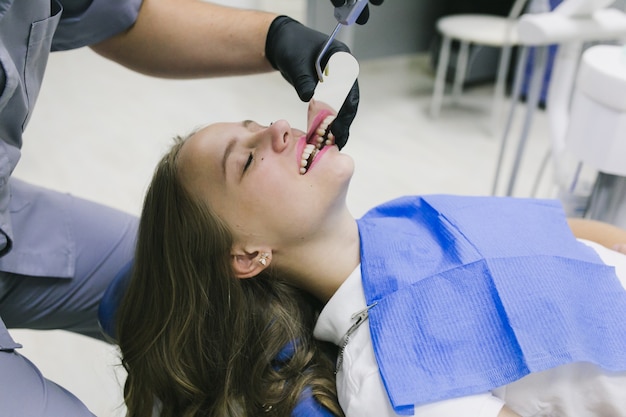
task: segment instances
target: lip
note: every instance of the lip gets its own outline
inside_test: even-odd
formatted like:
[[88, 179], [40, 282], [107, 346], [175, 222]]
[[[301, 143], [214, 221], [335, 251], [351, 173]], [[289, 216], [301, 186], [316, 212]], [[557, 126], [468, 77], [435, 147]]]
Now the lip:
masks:
[[[302, 136], [298, 141], [296, 149], [296, 158], [298, 170], [300, 167], [301, 155], [307, 143], [312, 140], [315, 135], [318, 128], [326, 117], [335, 113], [327, 109], [323, 109], [315, 116], [306, 136]], [[311, 170], [316, 163], [332, 146], [324, 146], [315, 156], [313, 160], [307, 170], [307, 174]]]

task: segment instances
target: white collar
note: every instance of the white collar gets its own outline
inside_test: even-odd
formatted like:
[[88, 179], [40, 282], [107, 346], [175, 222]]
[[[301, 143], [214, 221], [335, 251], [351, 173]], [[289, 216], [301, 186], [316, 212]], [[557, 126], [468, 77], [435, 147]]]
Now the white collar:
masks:
[[352, 316], [366, 307], [366, 303], [361, 278], [360, 263], [339, 288], [327, 303], [321, 312], [314, 329], [314, 336], [316, 339], [333, 343], [338, 346], [342, 343], [342, 338], [354, 323]]

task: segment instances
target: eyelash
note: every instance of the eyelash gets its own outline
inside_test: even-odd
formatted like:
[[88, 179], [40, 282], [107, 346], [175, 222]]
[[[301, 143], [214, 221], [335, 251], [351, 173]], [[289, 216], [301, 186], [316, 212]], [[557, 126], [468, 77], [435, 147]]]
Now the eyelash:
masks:
[[245, 173], [253, 161], [254, 157], [253, 158], [253, 153], [251, 152], [244, 167], [243, 172]]

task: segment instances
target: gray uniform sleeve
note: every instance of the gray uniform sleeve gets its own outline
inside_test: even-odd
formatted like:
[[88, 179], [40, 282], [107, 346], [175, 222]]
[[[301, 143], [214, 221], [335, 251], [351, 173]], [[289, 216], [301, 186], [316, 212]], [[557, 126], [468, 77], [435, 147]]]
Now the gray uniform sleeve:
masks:
[[64, 11], [52, 42], [51, 50], [55, 51], [73, 49], [93, 44], [104, 40], [129, 28], [136, 20], [142, 0], [57, 0], [63, 7]]
[[2, 389], [0, 393], [0, 416], [29, 416], [47, 417], [51, 416], [76, 417], [96, 417], [78, 398], [52, 381], [45, 379], [41, 373], [32, 362], [15, 351], [0, 351], [0, 362]]

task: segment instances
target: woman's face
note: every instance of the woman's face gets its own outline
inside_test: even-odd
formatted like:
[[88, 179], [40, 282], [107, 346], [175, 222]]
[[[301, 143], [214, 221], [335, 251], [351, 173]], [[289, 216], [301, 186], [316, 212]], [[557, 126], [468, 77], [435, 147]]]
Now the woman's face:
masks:
[[331, 219], [334, 211], [344, 210], [347, 190], [354, 166], [351, 157], [340, 153], [336, 145], [327, 145], [307, 161], [306, 141], [315, 141], [323, 129], [325, 116], [332, 112], [322, 103], [312, 103], [309, 108], [309, 134], [293, 128], [284, 120], [279, 120], [266, 127], [252, 121], [213, 124], [202, 129], [189, 138], [180, 151], [179, 162], [183, 183], [193, 194], [201, 196], [221, 218], [227, 222], [233, 232], [236, 243], [267, 244], [277, 248], [282, 244], [299, 243], [310, 235], [323, 230], [327, 219]]

